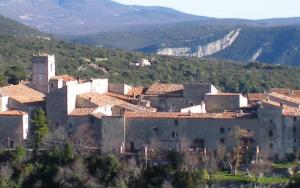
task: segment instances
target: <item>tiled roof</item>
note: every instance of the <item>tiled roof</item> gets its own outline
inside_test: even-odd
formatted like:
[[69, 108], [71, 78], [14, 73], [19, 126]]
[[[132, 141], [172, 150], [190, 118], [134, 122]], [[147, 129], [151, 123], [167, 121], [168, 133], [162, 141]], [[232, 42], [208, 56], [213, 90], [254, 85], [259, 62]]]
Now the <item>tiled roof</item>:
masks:
[[144, 90], [144, 88], [139, 86], [135, 86], [137, 87], [133, 87], [126, 95], [133, 97], [139, 95], [143, 94]]
[[156, 119], [154, 118], [173, 119], [227, 119], [244, 118], [248, 117], [249, 118], [253, 118], [254, 116], [254, 114], [248, 113], [236, 113], [232, 112], [216, 113], [181, 113], [173, 112], [175, 113], [165, 112], [150, 112], [146, 113], [136, 112], [125, 112], [125, 117], [130, 118], [151, 118]]
[[265, 93], [248, 93], [247, 96], [249, 101], [261, 101], [266, 99], [267, 98], [267, 94]]
[[98, 108], [77, 108], [71, 112], [70, 115], [73, 116], [86, 116], [91, 114]]
[[30, 88], [23, 84], [18, 84], [20, 85], [15, 85], [7, 86], [0, 88], [0, 95], [3, 96], [7, 96], [21, 103], [27, 103], [40, 102], [44, 101], [44, 99], [45, 95], [42, 93], [31, 88]]
[[28, 115], [28, 113], [22, 111], [16, 110], [7, 110], [9, 111], [1, 112], [0, 113], [0, 117], [1, 115], [6, 116], [19, 116]]
[[58, 75], [60, 76], [56, 76], [50, 79], [54, 79], [67, 81], [71, 81], [78, 80], [72, 76], [68, 75]]
[[285, 116], [300, 116], [300, 109], [294, 108], [284, 108], [283, 113]]
[[271, 91], [277, 93], [288, 96], [295, 98], [300, 99], [300, 90], [293, 90], [285, 88], [274, 88], [276, 89], [272, 89]]
[[277, 108], [282, 108], [280, 103], [275, 101], [267, 100], [263, 100], [262, 103], [263, 107], [270, 106]]
[[145, 94], [148, 95], [161, 95], [174, 92], [178, 91], [182, 91], [183, 89], [183, 85], [179, 84], [162, 84], [154, 83], [156, 84], [152, 84], [148, 90], [147, 90]]
[[129, 110], [136, 111], [155, 111], [155, 109], [151, 108], [147, 108], [143, 106], [135, 105], [130, 103], [125, 100], [120, 99], [115, 97], [112, 97], [107, 94], [101, 94], [93, 92], [89, 92], [91, 93], [86, 93], [79, 96], [81, 97], [88, 100], [93, 103], [99, 106], [118, 106]]
[[269, 96], [277, 98], [290, 102], [298, 104], [300, 104], [300, 99], [295, 98], [281, 94], [273, 92], [272, 93], [268, 93], [268, 97]]

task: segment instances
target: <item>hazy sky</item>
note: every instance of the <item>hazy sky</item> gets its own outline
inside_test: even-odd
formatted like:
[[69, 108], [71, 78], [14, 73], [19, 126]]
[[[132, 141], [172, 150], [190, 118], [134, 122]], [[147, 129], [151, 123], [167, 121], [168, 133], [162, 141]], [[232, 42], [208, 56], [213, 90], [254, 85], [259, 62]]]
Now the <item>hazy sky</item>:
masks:
[[170, 7], [181, 11], [197, 15], [201, 15], [205, 16], [225, 18], [240, 18], [259, 19], [263, 18], [286, 17], [295, 17], [300, 16], [300, 0], [114, 0], [123, 4], [148, 5], [154, 5]]

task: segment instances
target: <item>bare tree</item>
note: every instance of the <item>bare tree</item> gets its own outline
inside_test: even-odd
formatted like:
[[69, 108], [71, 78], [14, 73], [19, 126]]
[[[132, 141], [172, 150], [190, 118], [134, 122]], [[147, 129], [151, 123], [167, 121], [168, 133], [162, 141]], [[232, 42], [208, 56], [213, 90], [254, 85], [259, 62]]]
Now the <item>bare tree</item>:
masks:
[[[245, 143], [245, 142], [249, 142], [247, 141], [254, 136], [254, 133], [249, 130], [240, 128], [239, 126], [234, 126], [229, 135], [230, 139], [232, 139], [234, 146], [232, 156], [234, 160], [234, 173], [236, 173], [240, 164], [241, 160], [241, 158], [249, 148], [248, 147], [247, 143]], [[242, 141], [244, 140], [244, 142]]]
[[90, 152], [92, 148], [97, 148], [98, 145], [97, 144], [96, 139], [94, 134], [95, 134], [90, 125], [86, 124], [82, 124], [84, 125], [77, 126], [76, 130], [69, 135], [69, 138], [71, 142], [73, 142], [74, 147], [75, 145], [75, 150], [81, 155], [85, 155], [89, 153]]

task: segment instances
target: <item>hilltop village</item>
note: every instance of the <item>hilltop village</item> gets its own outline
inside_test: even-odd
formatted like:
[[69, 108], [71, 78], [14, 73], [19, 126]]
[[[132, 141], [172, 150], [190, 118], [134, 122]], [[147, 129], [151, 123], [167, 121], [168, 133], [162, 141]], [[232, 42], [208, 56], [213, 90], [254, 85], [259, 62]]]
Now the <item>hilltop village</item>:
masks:
[[180, 151], [189, 150], [201, 150], [205, 149], [214, 151], [221, 145], [231, 148], [234, 144], [227, 138], [234, 126], [238, 126], [255, 134], [251, 139], [244, 139], [244, 145], [255, 150], [258, 146], [270, 159], [279, 160], [290, 154], [300, 155], [300, 91], [287, 89], [272, 89], [264, 93], [251, 93], [247, 94], [233, 93], [224, 93], [218, 90], [214, 85], [207, 83], [175, 84], [168, 84], [154, 83], [148, 88], [123, 84], [109, 83], [109, 79], [98, 79], [82, 80], [69, 75], [55, 75], [55, 55], [41, 54], [32, 56], [32, 80], [28, 82], [23, 82], [16, 85], [11, 85], [0, 88], [0, 147], [6, 149], [13, 148], [20, 144], [25, 145], [30, 139], [31, 119], [36, 109], [42, 108], [46, 113], [50, 129], [49, 140], [61, 141], [84, 138], [86, 147], [99, 148], [104, 153], [143, 153], [146, 148], [150, 148], [155, 144], [168, 150]]

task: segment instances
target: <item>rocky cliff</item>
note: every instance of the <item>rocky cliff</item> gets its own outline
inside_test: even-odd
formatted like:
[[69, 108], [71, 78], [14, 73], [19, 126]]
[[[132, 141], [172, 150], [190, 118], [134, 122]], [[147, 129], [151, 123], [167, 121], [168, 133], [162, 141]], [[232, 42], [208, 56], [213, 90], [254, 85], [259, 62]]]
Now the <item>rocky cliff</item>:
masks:
[[205, 45], [200, 45], [195, 49], [197, 50], [193, 50], [192, 47], [169, 48], [165, 48], [159, 49], [157, 50], [157, 54], [161, 55], [176, 56], [180, 56], [199, 57], [203, 57], [212, 55], [231, 46], [235, 40], [236, 40], [240, 33], [241, 29], [236, 29], [238, 30], [233, 30], [231, 31], [222, 38], [211, 43], [209, 43]]

